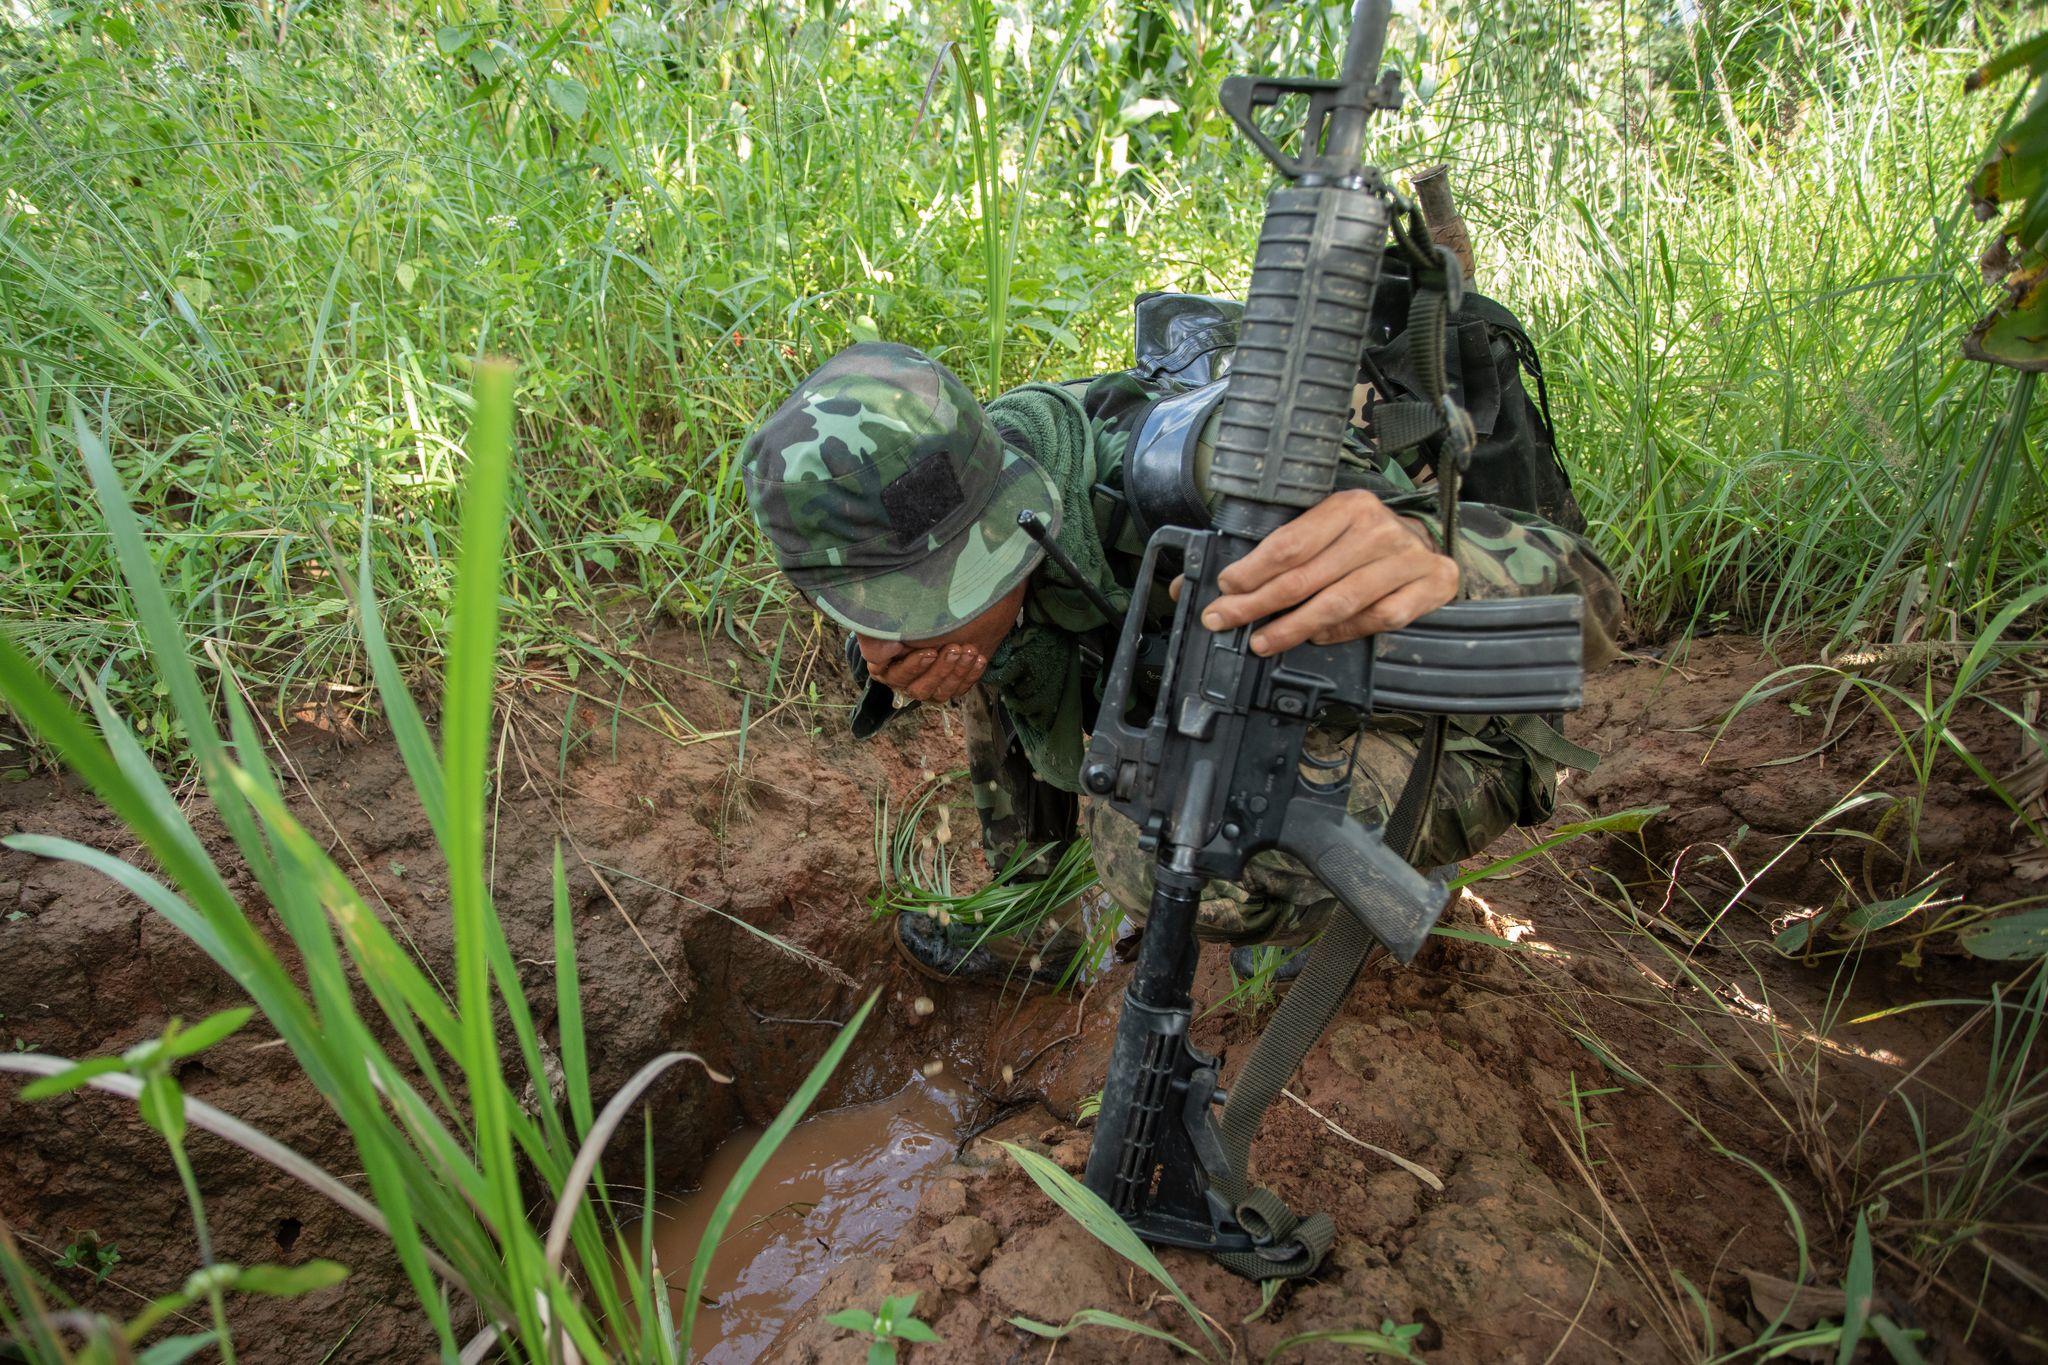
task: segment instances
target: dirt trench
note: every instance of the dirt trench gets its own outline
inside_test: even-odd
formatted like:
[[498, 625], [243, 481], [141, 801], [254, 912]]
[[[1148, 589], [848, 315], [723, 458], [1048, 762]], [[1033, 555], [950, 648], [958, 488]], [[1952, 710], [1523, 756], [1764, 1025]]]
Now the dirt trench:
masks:
[[[1816, 1119], [1807, 1160], [1757, 1098], [1797, 1087], [1757, 1058], [1759, 1040], [1821, 1013], [1826, 977], [1754, 952], [1773, 916], [1836, 895], [1841, 867], [1882, 882], [1905, 869], [1800, 835], [1881, 752], [1881, 736], [1859, 734], [1786, 768], [1757, 766], [1814, 747], [1820, 720], [1775, 703], [1739, 720], [1705, 763], [1714, 720], [1775, 663], [1750, 642], [1724, 638], [1607, 670], [1572, 731], [1608, 755], [1599, 772], [1568, 785], [1562, 818], [1652, 803], [1669, 806], [1637, 839], [1591, 839], [1474, 890], [1453, 922], [1549, 951], [1442, 942], [1411, 970], [1374, 969], [1270, 1119], [1255, 1155], [1259, 1178], [1296, 1206], [1331, 1210], [1341, 1233], [1329, 1270], [1257, 1315], [1259, 1289], [1190, 1256], [1167, 1254], [1168, 1268], [1250, 1359], [1304, 1333], [1417, 1322], [1431, 1360], [1677, 1358], [1689, 1348], [1670, 1306], [1673, 1269], [1697, 1287], [1723, 1346], [1754, 1330], [1745, 1270], [1794, 1277], [1798, 1258], [1778, 1194], [1717, 1143], [1762, 1161], [1808, 1217], [1814, 1279], [1839, 1283], [1841, 1173], [1817, 1175], [1842, 1123]], [[727, 1088], [678, 1071], [652, 1095], [659, 1181], [683, 1186], [723, 1134], [770, 1115], [868, 990], [883, 1001], [822, 1103], [856, 1103], [894, 1092], [913, 1066], [941, 1057], [980, 1095], [979, 1135], [926, 1191], [917, 1217], [888, 1254], [847, 1260], [778, 1350], [786, 1360], [861, 1360], [866, 1346], [821, 1315], [908, 1292], [944, 1339], [907, 1360], [1041, 1358], [1046, 1347], [1009, 1325], [1015, 1314], [1056, 1323], [1091, 1305], [1192, 1338], [1188, 1321], [1050, 1206], [992, 1143], [1020, 1140], [1077, 1169], [1088, 1137], [1070, 1119], [1102, 1080], [1120, 977], [1076, 997], [1018, 997], [927, 983], [899, 963], [869, 912], [876, 793], [900, 804], [927, 776], [960, 763], [948, 717], [930, 711], [867, 746], [845, 739], [831, 707], [786, 709], [751, 724], [740, 769], [738, 680], [763, 666], [725, 642], [672, 632], [643, 647], [669, 703], [711, 737], [678, 745], [641, 704], [569, 712], [529, 687], [510, 690], [494, 857], [497, 904], [544, 1030], [553, 1028], [549, 872], [557, 835], [566, 835], [595, 1092], [604, 1096], [659, 1050], [688, 1047], [737, 1079]], [[107, 1053], [238, 1000], [222, 973], [140, 904], [86, 873], [0, 851], [0, 1042], [71, 1056]], [[117, 1317], [184, 1279], [196, 1256], [168, 1156], [122, 1101], [97, 1094], [26, 1106], [0, 1085], [0, 1212], [47, 1265], [90, 1234], [121, 1249], [108, 1278], [56, 1270], [69, 1292]], [[376, 1235], [240, 1151], [199, 1136], [194, 1149], [221, 1256], [244, 1263], [331, 1258], [353, 1268], [346, 1284], [294, 1303], [242, 1299], [232, 1321], [249, 1360], [426, 1360], [434, 1347], [407, 1285]], [[310, 715], [289, 736], [295, 810], [430, 965], [450, 962], [445, 881], [394, 749], [331, 715]], [[186, 1067], [186, 1089], [346, 1174], [354, 1170], [347, 1136], [259, 1024]], [[1959, 767], [1928, 788], [1917, 857], [1989, 900], [2011, 881], [2007, 819]], [[1907, 1015], [1816, 1061], [1843, 1113], [1864, 1113], [1940, 1031]], [[1658, 921], [1695, 928], [1748, 878], [1748, 894], [1698, 956], [1727, 980], [1760, 962], [1757, 1016], [1696, 1008], [1698, 991], [1648, 949]], [[134, 852], [111, 816], [56, 778], [0, 787], [0, 825]], [[1873, 964], [1853, 984], [1855, 1003], [1971, 992], [1978, 969], [1943, 957], [1919, 972]], [[1062, 1360], [1168, 1358], [1169, 1348], [1093, 1327], [1060, 1346]], [[1957, 1306], [1894, 1277], [1888, 1300], [1899, 1320], [1947, 1329]], [[1241, 1058], [1264, 1015], [1225, 1008], [1201, 1020], [1203, 1044]], [[1951, 1359], [2017, 1358], [1993, 1316]], [[1397, 1151], [1440, 1177], [1438, 1193], [1351, 1139]], [[1586, 885], [1628, 887], [1638, 919], [1599, 905]], [[1214, 1001], [1228, 989], [1220, 954], [1209, 954], [1198, 995]], [[1994, 767], [2008, 757], [1992, 720], [1968, 720]], [[777, 950], [733, 921], [774, 933], [837, 970]], [[1311, 1342], [1287, 1358], [1356, 1358], [1348, 1347]], [[1909, 795], [1905, 773], [1887, 769], [1869, 787]], [[269, 920], [246, 874], [233, 883], [258, 919]]]

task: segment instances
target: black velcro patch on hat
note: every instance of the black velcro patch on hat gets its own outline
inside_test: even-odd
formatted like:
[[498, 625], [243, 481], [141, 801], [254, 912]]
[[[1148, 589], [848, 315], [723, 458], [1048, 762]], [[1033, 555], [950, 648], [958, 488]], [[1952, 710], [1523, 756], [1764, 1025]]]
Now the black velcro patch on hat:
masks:
[[964, 496], [957, 475], [947, 455], [933, 454], [881, 489], [881, 499], [892, 529], [906, 539], [924, 536], [935, 526], [962, 506]]

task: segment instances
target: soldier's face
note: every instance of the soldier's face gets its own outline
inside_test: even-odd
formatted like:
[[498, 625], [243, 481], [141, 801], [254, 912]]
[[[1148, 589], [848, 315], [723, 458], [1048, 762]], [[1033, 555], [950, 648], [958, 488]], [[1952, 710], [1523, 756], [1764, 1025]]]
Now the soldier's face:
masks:
[[992, 655], [1014, 625], [1028, 587], [1028, 579], [979, 615], [943, 636], [921, 641], [887, 641], [859, 635], [859, 648], [872, 676], [909, 697], [925, 701], [945, 702], [965, 694], [981, 677]]

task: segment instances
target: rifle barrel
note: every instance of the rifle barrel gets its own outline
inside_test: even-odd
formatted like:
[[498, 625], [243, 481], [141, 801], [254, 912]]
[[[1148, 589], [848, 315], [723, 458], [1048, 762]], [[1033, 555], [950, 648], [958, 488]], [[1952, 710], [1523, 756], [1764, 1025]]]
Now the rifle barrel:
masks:
[[1356, 0], [1339, 80], [1341, 88], [1333, 102], [1324, 152], [1338, 174], [1355, 171], [1361, 156], [1365, 128], [1370, 111], [1370, 98], [1384, 45], [1392, 0]]

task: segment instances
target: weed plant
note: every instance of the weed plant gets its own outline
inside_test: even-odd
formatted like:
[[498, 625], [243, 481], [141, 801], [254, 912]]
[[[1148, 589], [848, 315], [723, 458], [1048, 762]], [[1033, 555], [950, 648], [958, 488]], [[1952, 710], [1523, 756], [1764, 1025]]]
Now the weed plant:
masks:
[[492, 902], [485, 833], [513, 419], [511, 367], [495, 360], [478, 367], [451, 602], [450, 643], [437, 737], [429, 733], [385, 641], [367, 545], [360, 562], [357, 605], [385, 716], [447, 864], [454, 943], [453, 997], [391, 933], [285, 803], [257, 724], [232, 684], [218, 694], [230, 727], [223, 737], [157, 566], [147, 527], [129, 503], [108, 443], [77, 409], [70, 433], [89, 476], [153, 661], [192, 749], [206, 797], [291, 943], [288, 959], [242, 906], [135, 734], [90, 675], [78, 681], [93, 706], [96, 729], [13, 644], [0, 637], [0, 697], [136, 834], [155, 869], [66, 839], [17, 834], [7, 844], [112, 878], [199, 946], [243, 989], [352, 1137], [369, 1199], [287, 1147], [179, 1093], [172, 1066], [248, 1022], [253, 1010], [239, 1008], [113, 1057], [76, 1064], [34, 1055], [0, 1055], [0, 1070], [43, 1075], [25, 1094], [30, 1100], [89, 1085], [138, 1099], [144, 1118], [168, 1143], [193, 1216], [201, 1264], [186, 1289], [126, 1324], [47, 1314], [34, 1279], [14, 1257], [0, 1301], [0, 1327], [39, 1360], [122, 1359], [168, 1314], [195, 1300], [208, 1305], [212, 1329], [194, 1344], [234, 1359], [224, 1299], [234, 1291], [297, 1293], [335, 1280], [325, 1262], [287, 1272], [215, 1264], [197, 1182], [183, 1145], [188, 1122], [235, 1141], [387, 1235], [447, 1359], [561, 1360], [685, 1360], [711, 1257], [742, 1195], [847, 1050], [872, 1000], [838, 1034], [723, 1192], [697, 1251], [677, 1319], [648, 1238], [627, 1231], [646, 1211], [613, 1203], [597, 1164], [624, 1117], [667, 1071], [703, 1060], [680, 1050], [653, 1058], [598, 1111], [590, 1088], [566, 870], [559, 848], [554, 863], [554, 1044], [544, 1038]]

